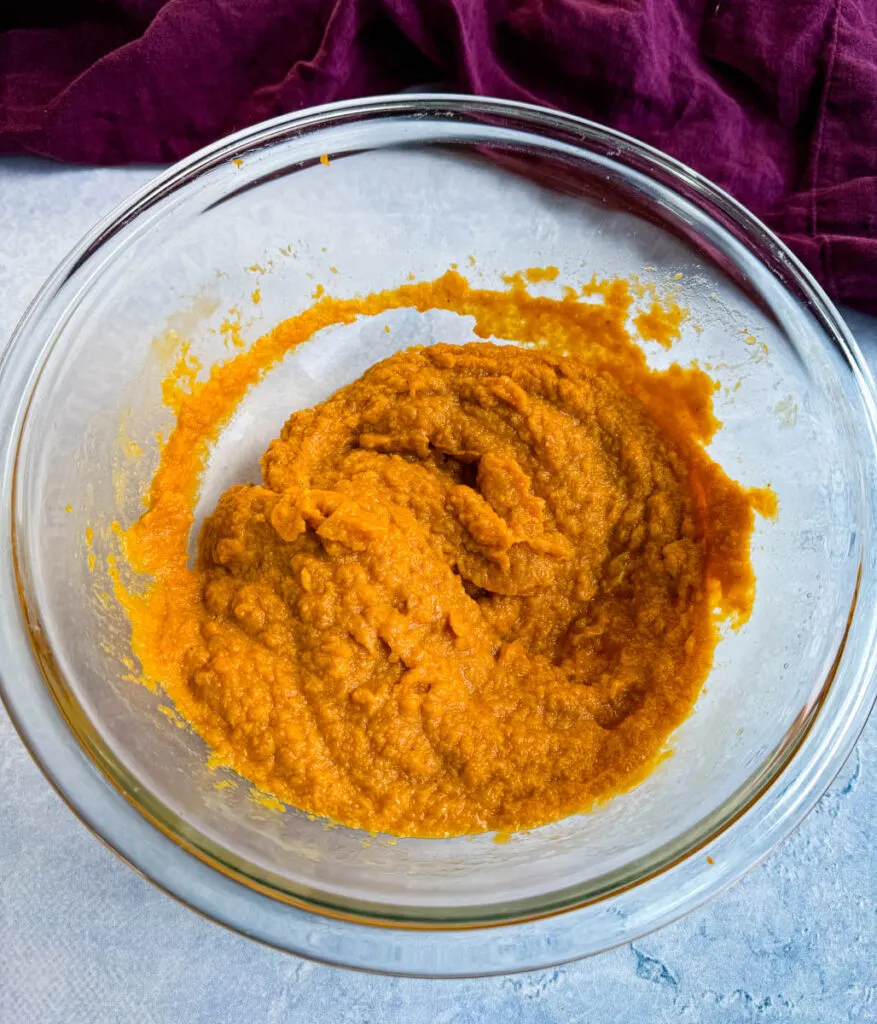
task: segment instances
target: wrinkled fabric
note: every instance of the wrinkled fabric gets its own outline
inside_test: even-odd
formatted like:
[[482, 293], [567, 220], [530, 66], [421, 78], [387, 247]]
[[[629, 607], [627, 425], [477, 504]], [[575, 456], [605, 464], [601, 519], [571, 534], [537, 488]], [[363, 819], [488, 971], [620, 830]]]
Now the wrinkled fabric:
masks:
[[271, 116], [315, 104], [431, 83], [453, 90], [547, 104], [616, 127], [681, 159], [732, 193], [782, 235], [835, 298], [877, 313], [877, 12], [877, 0], [91, 0], [48, 6], [11, 0], [0, 10], [0, 152], [38, 154], [64, 161], [91, 164], [172, 161], [231, 131]]

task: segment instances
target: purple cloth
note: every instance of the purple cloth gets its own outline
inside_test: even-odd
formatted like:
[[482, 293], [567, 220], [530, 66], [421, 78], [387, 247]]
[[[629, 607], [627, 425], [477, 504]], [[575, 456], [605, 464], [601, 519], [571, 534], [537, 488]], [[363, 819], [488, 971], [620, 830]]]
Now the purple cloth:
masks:
[[434, 81], [455, 90], [548, 104], [617, 127], [687, 162], [733, 194], [779, 232], [836, 298], [877, 313], [877, 0], [69, 0], [61, 6], [11, 0], [0, 10], [0, 152], [40, 154], [59, 160], [91, 164], [171, 161], [249, 123], [309, 105]]

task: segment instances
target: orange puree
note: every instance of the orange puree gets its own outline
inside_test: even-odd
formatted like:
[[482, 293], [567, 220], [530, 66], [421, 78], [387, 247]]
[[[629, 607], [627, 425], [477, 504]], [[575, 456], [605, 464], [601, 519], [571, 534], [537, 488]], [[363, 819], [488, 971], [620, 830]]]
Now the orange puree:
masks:
[[[184, 364], [165, 392], [178, 414], [149, 493], [147, 513], [125, 534], [125, 551], [133, 567], [154, 577], [144, 596], [123, 595], [144, 674], [160, 682], [218, 759], [286, 803], [352, 826], [413, 837], [533, 827], [588, 808], [640, 780], [660, 758], [670, 732], [689, 714], [710, 667], [722, 617], [740, 625], [749, 614], [755, 586], [748, 553], [754, 506], [769, 508], [764, 492], [747, 493], [710, 460], [702, 444], [718, 427], [710, 409], [714, 383], [698, 368], [653, 372], [626, 330], [632, 299], [626, 281], [591, 283], [584, 302], [570, 290], [563, 301], [530, 296], [519, 280], [506, 292], [472, 288], [456, 273], [355, 300], [322, 299], [198, 381]], [[294, 412], [262, 459], [262, 484], [231, 487], [205, 524], [194, 569], [187, 565], [187, 541], [206, 448], [248, 388], [289, 350], [322, 327], [398, 307], [447, 309], [474, 316], [479, 339], [496, 335], [530, 347], [477, 343], [416, 348], [391, 356], [314, 408]], [[666, 344], [677, 333], [681, 311], [649, 308], [648, 337]]]

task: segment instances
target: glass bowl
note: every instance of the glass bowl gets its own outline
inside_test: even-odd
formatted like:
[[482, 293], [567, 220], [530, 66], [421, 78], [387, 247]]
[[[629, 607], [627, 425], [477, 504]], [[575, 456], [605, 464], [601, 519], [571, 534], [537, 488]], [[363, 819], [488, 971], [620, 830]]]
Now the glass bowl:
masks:
[[[23, 318], [2, 362], [3, 526], [12, 542], [2, 550], [2, 697], [27, 746], [74, 812], [119, 854], [169, 893], [221, 923], [276, 947], [335, 964], [402, 974], [458, 976], [536, 968], [595, 953], [667, 923], [737, 878], [801, 821], [840, 769], [864, 723], [875, 695], [875, 407], [873, 383], [854, 341], [822, 291], [776, 238], [734, 201], [689, 169], [622, 135], [557, 112], [506, 102], [431, 94], [342, 103], [281, 117], [221, 141], [166, 171], [95, 229], [54, 273]], [[132, 682], [128, 624], [112, 595], [106, 564], [117, 543], [110, 522], [136, 519], [169, 417], [159, 385], [182, 338], [205, 367], [229, 355], [227, 319], [237, 317], [245, 341], [311, 304], [317, 284], [342, 297], [438, 276], [454, 263], [483, 286], [502, 287], [502, 274], [535, 265], [557, 265], [560, 278], [538, 286], [547, 292], [597, 276], [632, 275], [675, 290], [691, 317], [672, 353], [648, 350], [653, 362], [700, 360], [721, 381], [715, 408], [723, 424], [710, 449], [731, 476], [748, 486], [771, 485], [779, 498], [779, 517], [759, 524], [752, 543], [759, 588], [750, 622], [723, 639], [696, 710], [672, 737], [673, 753], [641, 785], [588, 813], [497, 842], [492, 835], [392, 841], [268, 807], [226, 770], [210, 768], [204, 742], [176, 719], [164, 696]], [[213, 450], [203, 481], [202, 507], [231, 482], [250, 478], [259, 456], [291, 410], [312, 403], [401, 345], [468, 338], [472, 324], [452, 314], [399, 311], [329, 330], [288, 357], [249, 393]]]

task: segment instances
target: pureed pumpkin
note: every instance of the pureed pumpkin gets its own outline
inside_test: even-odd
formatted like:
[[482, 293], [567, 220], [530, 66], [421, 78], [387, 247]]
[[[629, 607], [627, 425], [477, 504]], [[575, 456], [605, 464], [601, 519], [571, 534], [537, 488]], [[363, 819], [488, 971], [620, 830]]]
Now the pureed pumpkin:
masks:
[[[749, 548], [754, 511], [775, 512], [773, 493], [740, 488], [703, 448], [719, 425], [712, 414], [713, 381], [700, 368], [652, 370], [627, 329], [634, 301], [628, 281], [595, 282], [558, 300], [530, 295], [520, 274], [506, 292], [475, 288], [451, 271], [441, 278], [346, 301], [324, 297], [197, 381], [184, 360], [164, 391], [177, 416], [151, 485], [146, 514], [124, 534], [124, 556], [152, 582], [141, 596], [116, 588], [131, 620], [133, 645], [147, 678], [159, 682], [220, 761], [282, 801], [346, 825], [408, 837], [531, 828], [583, 810], [638, 782], [661, 760], [669, 734], [690, 712], [710, 668], [721, 622], [744, 623], [755, 595]], [[409, 349], [384, 360], [322, 403], [294, 413], [262, 459], [262, 484], [229, 488], [202, 529], [196, 565], [187, 563], [187, 548], [204, 456], [246, 391], [288, 352], [324, 327], [402, 307], [449, 310], [474, 317], [476, 338], [502, 337], [520, 345], [472, 344]], [[668, 346], [678, 334], [682, 311], [657, 300], [633, 321], [640, 335]]]

